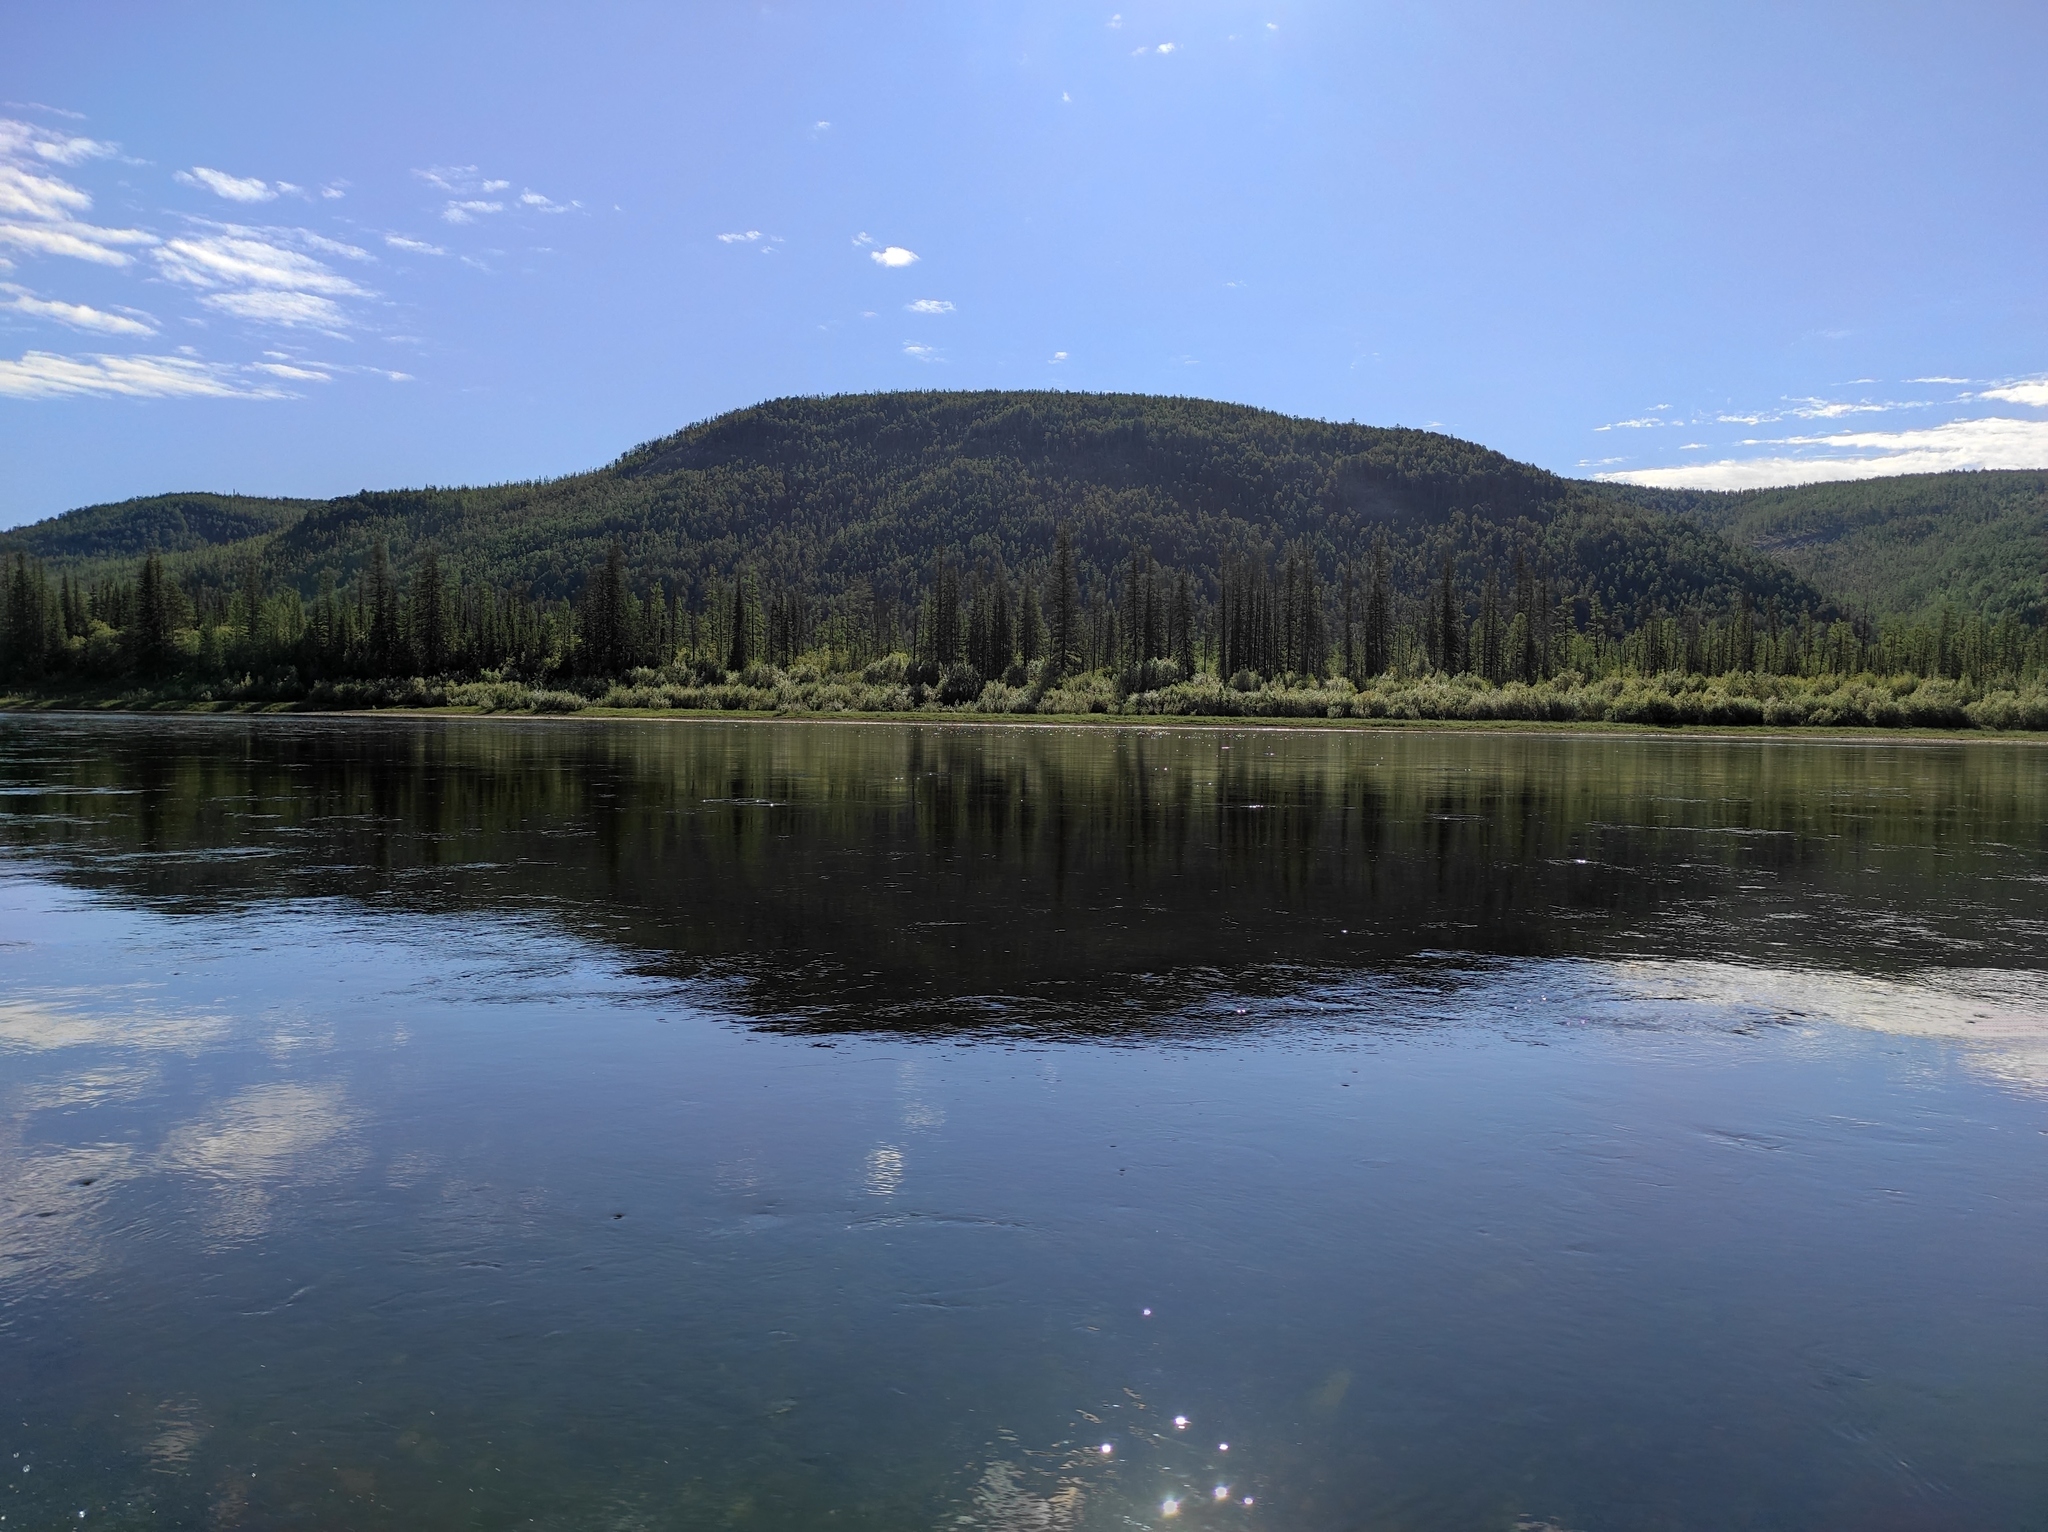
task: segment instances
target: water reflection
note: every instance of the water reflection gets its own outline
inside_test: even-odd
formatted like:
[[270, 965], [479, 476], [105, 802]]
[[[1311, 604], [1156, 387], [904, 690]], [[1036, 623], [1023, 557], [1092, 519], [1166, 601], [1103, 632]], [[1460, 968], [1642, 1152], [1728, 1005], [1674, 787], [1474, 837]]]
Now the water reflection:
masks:
[[2043, 1174], [2042, 755], [1996, 748], [1243, 733], [273, 722], [61, 725], [0, 722], [0, 1376], [7, 1378], [0, 1499], [8, 1524], [411, 1527], [469, 1525], [1064, 1529], [1451, 1526], [1559, 1532], [1642, 1526], [2032, 1527], [2048, 1504], [2048, 1174]]
[[8, 720], [0, 729], [0, 836], [73, 883], [193, 911], [332, 896], [380, 911], [527, 913], [619, 947], [648, 975], [736, 984], [729, 1002], [781, 1023], [814, 1029], [955, 1027], [1112, 1036], [1173, 1016], [1223, 986], [1286, 993], [1308, 974], [1397, 965], [1425, 952], [1813, 962], [1873, 975], [2048, 952], [2041, 879], [2048, 753], [2023, 746], [1680, 741], [1603, 738], [717, 724], [558, 725], [192, 720], [130, 724]]

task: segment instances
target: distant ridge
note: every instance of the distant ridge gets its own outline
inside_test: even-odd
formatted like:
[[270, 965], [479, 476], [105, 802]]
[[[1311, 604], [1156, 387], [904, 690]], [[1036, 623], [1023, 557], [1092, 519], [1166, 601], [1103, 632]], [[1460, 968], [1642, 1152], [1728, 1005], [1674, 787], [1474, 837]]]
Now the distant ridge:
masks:
[[1449, 557], [1470, 586], [1521, 558], [1548, 571], [1557, 589], [1634, 619], [1696, 607], [1724, 610], [1742, 596], [1789, 611], [1905, 612], [1964, 596], [1987, 611], [2039, 616], [2044, 475], [1955, 475], [1733, 495], [1659, 491], [1570, 480], [1438, 432], [1323, 422], [1202, 399], [1124, 394], [933, 391], [777, 399], [719, 416], [630, 450], [606, 468], [547, 482], [369, 492], [324, 501], [182, 493], [83, 508], [0, 536], [0, 549], [85, 575], [159, 551], [188, 590], [225, 589], [250, 552], [275, 580], [311, 594], [324, 573], [349, 583], [382, 537], [400, 568], [430, 549], [455, 573], [552, 597], [573, 595], [615, 539], [625, 548], [631, 580], [688, 595], [742, 564], [805, 583], [826, 598], [862, 579], [903, 592], [920, 587], [942, 555], [1028, 574], [1048, 557], [1056, 525], [1071, 525], [1085, 570], [1106, 571], [1138, 543], [1171, 567], [1212, 571], [1229, 555], [1275, 557], [1300, 543], [1328, 570], [1385, 536], [1400, 589], [1421, 592]]

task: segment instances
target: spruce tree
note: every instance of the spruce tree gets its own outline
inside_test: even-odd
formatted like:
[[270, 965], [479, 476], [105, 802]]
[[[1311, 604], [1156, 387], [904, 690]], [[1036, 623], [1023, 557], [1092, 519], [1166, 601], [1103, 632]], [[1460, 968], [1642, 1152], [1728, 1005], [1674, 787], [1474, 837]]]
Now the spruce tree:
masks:
[[1052, 575], [1051, 646], [1047, 661], [1048, 679], [1056, 679], [1072, 670], [1080, 661], [1081, 623], [1080, 594], [1071, 531], [1064, 525], [1057, 530]]

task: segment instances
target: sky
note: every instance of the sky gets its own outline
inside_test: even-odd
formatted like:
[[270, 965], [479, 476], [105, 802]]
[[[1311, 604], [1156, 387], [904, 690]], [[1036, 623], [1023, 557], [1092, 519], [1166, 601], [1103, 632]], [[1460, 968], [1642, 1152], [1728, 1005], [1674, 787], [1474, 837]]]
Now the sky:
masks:
[[916, 388], [1054, 388], [1190, 394], [1327, 419], [1437, 428], [1568, 475], [1726, 488], [1964, 467], [2048, 467], [2048, 148], [2041, 103], [2048, 6], [1296, 3], [928, 4], [63, 4], [6, 0], [0, 64], [0, 526], [138, 494], [201, 489], [290, 496], [547, 477], [588, 469], [691, 422], [775, 396]]

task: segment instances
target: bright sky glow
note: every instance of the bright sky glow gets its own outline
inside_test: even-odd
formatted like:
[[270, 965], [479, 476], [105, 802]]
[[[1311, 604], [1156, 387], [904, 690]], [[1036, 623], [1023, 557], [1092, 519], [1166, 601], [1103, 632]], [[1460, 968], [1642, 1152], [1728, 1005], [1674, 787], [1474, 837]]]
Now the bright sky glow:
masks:
[[574, 472], [694, 419], [774, 395], [910, 387], [1056, 387], [1193, 393], [1330, 418], [1439, 427], [1568, 474], [1723, 487], [1957, 467], [2048, 466], [2048, 140], [2038, 130], [2038, 61], [2048, 54], [2048, 11], [2037, 7], [1406, 7], [1203, 0], [1139, 8], [767, 5], [531, 10], [366, 3], [342, 8], [27, 6], [10, 16], [0, 94], [0, 525], [133, 494], [188, 488], [326, 495], [368, 486], [487, 481]]

